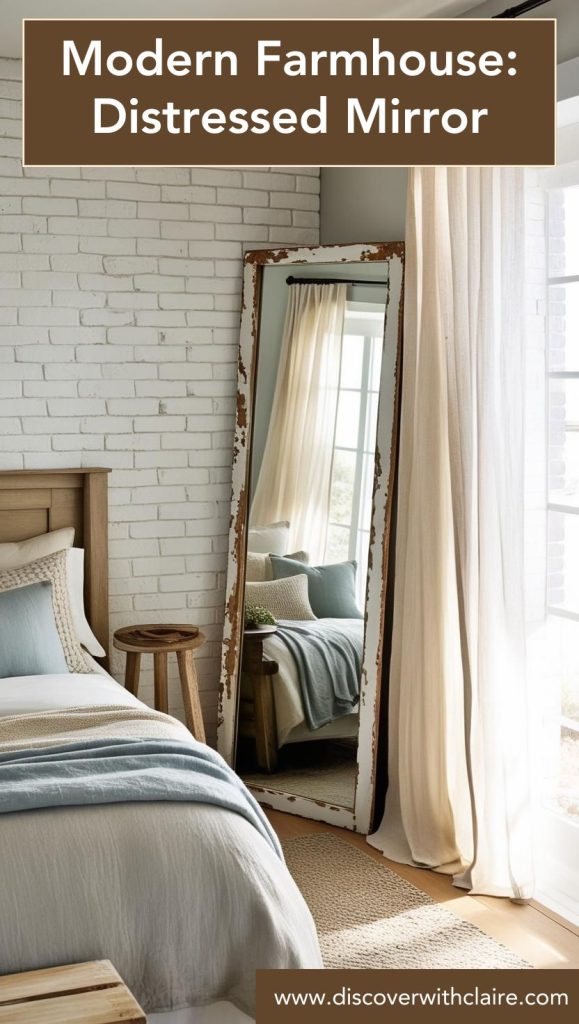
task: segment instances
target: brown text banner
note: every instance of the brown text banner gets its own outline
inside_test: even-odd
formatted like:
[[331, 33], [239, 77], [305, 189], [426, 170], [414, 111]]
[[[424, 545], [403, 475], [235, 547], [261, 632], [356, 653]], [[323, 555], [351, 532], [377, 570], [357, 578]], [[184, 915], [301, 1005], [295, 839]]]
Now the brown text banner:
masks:
[[268, 165], [546, 165], [554, 163], [555, 61], [555, 23], [552, 19], [460, 20], [71, 20], [33, 19], [24, 21], [24, 162], [28, 165]]

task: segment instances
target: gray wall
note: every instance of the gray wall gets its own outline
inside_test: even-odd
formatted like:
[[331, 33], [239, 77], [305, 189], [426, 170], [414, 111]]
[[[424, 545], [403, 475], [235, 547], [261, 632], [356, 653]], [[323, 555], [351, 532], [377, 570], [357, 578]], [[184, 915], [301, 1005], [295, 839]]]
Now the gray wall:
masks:
[[407, 177], [407, 168], [321, 168], [321, 213], [320, 227], [322, 243], [393, 241], [404, 239]]
[[[327, 243], [399, 240], [405, 237], [407, 168], [321, 168], [321, 243]], [[559, 95], [561, 99], [579, 93], [579, 50], [579, 0], [553, 0], [530, 13], [529, 17], [557, 17], [558, 62], [574, 62], [559, 68]], [[514, 4], [517, 0], [488, 0], [464, 15], [465, 18], [490, 17]]]

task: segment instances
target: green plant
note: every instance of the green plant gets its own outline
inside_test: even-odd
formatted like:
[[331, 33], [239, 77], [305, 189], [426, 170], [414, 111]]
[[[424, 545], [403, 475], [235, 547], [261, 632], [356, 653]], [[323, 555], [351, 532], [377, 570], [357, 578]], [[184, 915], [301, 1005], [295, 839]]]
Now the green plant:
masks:
[[245, 624], [247, 628], [255, 628], [261, 625], [275, 625], [276, 621], [272, 615], [265, 607], [258, 605], [247, 605], [245, 609]]

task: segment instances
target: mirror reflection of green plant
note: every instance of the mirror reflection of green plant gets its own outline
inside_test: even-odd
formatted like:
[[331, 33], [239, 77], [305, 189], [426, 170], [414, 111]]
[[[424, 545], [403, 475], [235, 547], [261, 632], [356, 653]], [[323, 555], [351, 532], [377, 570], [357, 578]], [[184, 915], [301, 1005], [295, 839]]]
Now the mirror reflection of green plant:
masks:
[[265, 606], [255, 605], [247, 605], [245, 609], [245, 625], [249, 628], [254, 628], [261, 625], [276, 625], [276, 620]]

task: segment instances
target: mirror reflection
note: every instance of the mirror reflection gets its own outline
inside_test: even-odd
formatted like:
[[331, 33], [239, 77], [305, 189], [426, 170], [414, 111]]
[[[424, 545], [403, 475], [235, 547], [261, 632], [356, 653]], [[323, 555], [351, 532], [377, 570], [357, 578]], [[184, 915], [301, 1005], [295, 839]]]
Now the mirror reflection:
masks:
[[251, 457], [250, 493], [237, 754], [237, 769], [249, 785], [350, 808], [354, 806], [358, 734], [358, 710], [364, 639], [365, 595], [369, 553], [376, 438], [388, 280], [388, 263], [375, 263], [266, 266], [263, 271]]

